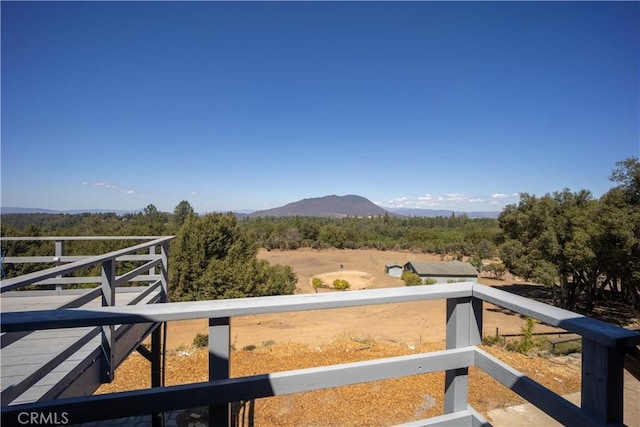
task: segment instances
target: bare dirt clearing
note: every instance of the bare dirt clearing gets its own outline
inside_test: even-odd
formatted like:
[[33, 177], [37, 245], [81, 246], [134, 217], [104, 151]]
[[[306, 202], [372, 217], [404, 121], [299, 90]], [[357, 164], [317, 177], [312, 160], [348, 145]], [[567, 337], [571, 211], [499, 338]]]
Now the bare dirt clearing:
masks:
[[[443, 413], [444, 372], [433, 373], [277, 397], [259, 399], [254, 402], [255, 416], [252, 420], [246, 418], [236, 425], [277, 426], [386, 426], [439, 415]], [[424, 343], [414, 348], [403, 345], [375, 342], [345, 338], [313, 348], [298, 344], [277, 344], [252, 350], [233, 351], [231, 358], [232, 377], [236, 377], [288, 370], [359, 361], [441, 350], [445, 347], [442, 343]], [[483, 348], [558, 393], [565, 394], [579, 390], [580, 372], [579, 365], [560, 365], [543, 358], [532, 358], [516, 353], [504, 353], [494, 348]], [[469, 403], [483, 414], [493, 409], [523, 403], [521, 398], [476, 368], [470, 367]], [[208, 353], [206, 349], [190, 350], [189, 356], [174, 352], [167, 360], [167, 385], [207, 381]], [[115, 382], [100, 387], [99, 393], [103, 393], [150, 387], [149, 362], [138, 354], [134, 354], [117, 370]], [[206, 421], [206, 410], [197, 408], [186, 412], [179, 418], [183, 427]], [[191, 413], [199, 414], [199, 418], [188, 418]]]
[[[236, 377], [439, 350], [444, 348], [445, 332], [445, 301], [421, 302], [238, 317], [231, 320], [231, 340], [234, 347], [231, 358], [232, 377]], [[429, 374], [265, 399], [259, 399], [252, 403], [255, 415], [252, 423], [246, 418], [237, 425], [280, 426], [374, 426], [391, 425], [443, 414], [444, 372]], [[337, 278], [350, 281], [352, 290], [404, 286], [402, 280], [385, 275], [385, 264], [395, 262], [403, 264], [409, 261], [442, 261], [441, 256], [403, 252], [364, 250], [323, 250], [302, 249], [294, 251], [261, 251], [259, 257], [272, 263], [290, 265], [298, 275], [297, 293], [314, 293], [311, 280], [315, 275], [328, 282]], [[167, 385], [207, 381], [208, 353], [205, 349], [192, 349], [193, 339], [197, 333], [208, 333], [207, 319], [170, 323], [168, 327], [168, 349], [166, 376]], [[505, 352], [495, 347], [482, 348], [560, 395], [580, 391], [580, 359], [549, 359]], [[475, 368], [471, 366], [468, 397], [469, 403], [487, 417], [488, 411], [522, 403], [522, 399]], [[132, 354], [116, 372], [115, 382], [100, 387], [99, 393], [151, 387], [149, 362], [138, 354]], [[484, 307], [484, 335], [493, 335], [498, 327], [501, 334], [520, 333], [524, 323], [520, 316], [485, 302]], [[184, 412], [179, 419], [183, 427], [207, 420], [203, 410], [195, 409]], [[521, 285], [508, 274], [504, 281], [480, 278], [480, 283], [492, 286]], [[537, 323], [534, 328], [537, 333], [554, 329]], [[199, 418], [188, 418], [191, 413], [201, 414]], [[318, 292], [341, 292], [319, 288]]]
[[[237, 350], [249, 345], [260, 346], [264, 342], [291, 343], [315, 345], [331, 342], [339, 337], [346, 336], [366, 337], [373, 340], [414, 345], [427, 341], [432, 342], [444, 341], [445, 334], [445, 300], [398, 304], [391, 304], [363, 307], [237, 317], [232, 319], [232, 343]], [[387, 287], [401, 287], [405, 285], [401, 279], [388, 276], [385, 272], [385, 264], [396, 262], [403, 264], [409, 261], [436, 261], [449, 260], [438, 255], [393, 251], [361, 250], [340, 250], [336, 249], [318, 250], [305, 248], [292, 251], [260, 251], [259, 258], [267, 260], [272, 264], [290, 265], [298, 276], [297, 293], [315, 293], [310, 281], [316, 275], [329, 284], [336, 278], [348, 280], [352, 290], [344, 292]], [[485, 304], [484, 321], [484, 334], [494, 334], [497, 327], [501, 333], [519, 333], [524, 323], [519, 316], [489, 304]], [[190, 346], [196, 333], [208, 333], [208, 320], [169, 322], [167, 344], [170, 349], [180, 346]], [[480, 282], [489, 285], [502, 285], [514, 283], [511, 276], [507, 276], [507, 280], [499, 281], [481, 277]], [[554, 329], [537, 324], [535, 330], [540, 332]], [[318, 292], [339, 292], [332, 289], [319, 289]]]

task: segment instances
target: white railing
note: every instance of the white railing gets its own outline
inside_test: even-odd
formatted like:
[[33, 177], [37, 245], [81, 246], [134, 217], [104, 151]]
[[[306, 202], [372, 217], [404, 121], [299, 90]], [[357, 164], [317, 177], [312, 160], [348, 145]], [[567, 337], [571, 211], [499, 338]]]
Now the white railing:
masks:
[[[2, 332], [12, 332], [87, 326], [102, 326], [208, 318], [209, 322], [209, 381], [205, 382], [94, 396], [71, 398], [2, 407], [2, 422], [13, 426], [21, 412], [51, 413], [65, 411], [70, 423], [117, 418], [204, 406], [210, 407], [210, 426], [230, 425], [230, 403], [235, 402], [445, 370], [444, 415], [408, 423], [403, 426], [426, 426], [490, 425], [467, 403], [468, 367], [476, 366], [564, 425], [623, 425], [623, 360], [626, 350], [640, 344], [640, 334], [600, 321], [489, 287], [472, 283], [453, 284], [330, 293], [176, 303], [135, 307], [131, 306], [2, 313], [0, 320]], [[230, 317], [238, 316], [407, 302], [446, 298], [446, 350], [435, 352], [230, 379]], [[581, 335], [583, 340], [581, 407], [575, 405], [477, 347], [482, 338], [482, 306], [485, 301]]]

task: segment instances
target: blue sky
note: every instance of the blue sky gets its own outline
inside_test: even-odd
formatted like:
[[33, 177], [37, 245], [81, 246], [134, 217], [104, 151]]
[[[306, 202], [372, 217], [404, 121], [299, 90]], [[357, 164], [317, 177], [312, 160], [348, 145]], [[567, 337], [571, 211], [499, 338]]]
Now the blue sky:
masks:
[[199, 212], [271, 208], [312, 196], [358, 194], [382, 205], [466, 211], [500, 210], [523, 192], [540, 195], [553, 191], [589, 189], [598, 197], [613, 185], [607, 178], [616, 162], [640, 153], [640, 2], [260, 2], [2, 2], [1, 206], [59, 209], [139, 209], [151, 203], [168, 212], [185, 199]]

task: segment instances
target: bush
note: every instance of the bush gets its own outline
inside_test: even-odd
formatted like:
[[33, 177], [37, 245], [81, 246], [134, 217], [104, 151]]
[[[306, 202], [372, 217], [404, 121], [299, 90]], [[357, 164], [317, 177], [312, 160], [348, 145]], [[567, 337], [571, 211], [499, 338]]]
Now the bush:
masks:
[[422, 285], [422, 281], [420, 277], [416, 274], [412, 272], [408, 271], [404, 271], [402, 274], [401, 278], [405, 283], [406, 286], [411, 286]]
[[195, 337], [194, 336], [193, 344], [195, 347], [200, 348], [208, 347], [208, 334], [197, 333]]
[[424, 282], [425, 285], [432, 285], [437, 283], [437, 279], [431, 278], [425, 278], [423, 282]]
[[317, 277], [313, 277], [312, 280], [312, 285], [314, 289], [316, 292], [317, 293], [318, 288], [327, 288], [327, 286], [321, 279]]
[[522, 338], [517, 346], [517, 351], [523, 354], [530, 352], [535, 346], [533, 338], [533, 328], [536, 322], [535, 318], [526, 317], [525, 322], [525, 326], [522, 327]]
[[476, 255], [470, 260], [469, 261], [470, 264], [476, 268], [476, 270], [481, 271], [483, 267], [483, 264], [482, 257], [478, 255]]
[[502, 263], [491, 263], [484, 267], [484, 271], [485, 271], [489, 272], [492, 277], [498, 280], [502, 280], [504, 277], [506, 273], [506, 268], [504, 264]]
[[333, 282], [333, 287], [338, 290], [345, 290], [350, 288], [350, 285], [348, 281], [340, 279], [335, 279]]

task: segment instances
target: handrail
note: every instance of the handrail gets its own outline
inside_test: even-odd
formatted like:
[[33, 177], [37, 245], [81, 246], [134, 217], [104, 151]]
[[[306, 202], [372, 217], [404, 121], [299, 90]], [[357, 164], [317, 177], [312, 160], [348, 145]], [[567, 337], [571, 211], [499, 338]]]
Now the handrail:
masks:
[[[143, 249], [169, 242], [175, 236], [165, 236], [140, 244], [122, 249], [76, 261], [69, 264], [58, 266], [8, 279], [2, 280], [0, 287], [0, 293], [26, 286], [47, 279], [76, 271], [80, 269], [100, 264], [137, 251]], [[40, 238], [51, 240], [62, 240], [59, 238]], [[12, 240], [12, 238], [3, 238], [3, 240]]]
[[139, 307], [116, 306], [112, 307], [98, 307], [88, 310], [74, 308], [63, 310], [41, 310], [5, 313], [0, 313], [0, 332], [14, 332], [26, 330], [68, 328], [82, 326], [97, 326], [113, 324], [157, 322], [211, 318], [222, 318], [248, 315], [350, 307], [448, 298], [471, 297], [473, 287], [472, 283], [457, 283], [454, 287], [450, 284], [397, 288], [390, 288], [334, 293], [305, 294], [235, 299], [169, 303]]
[[[622, 421], [622, 362], [627, 348], [640, 344], [640, 333], [628, 330], [496, 289], [473, 283], [452, 284], [354, 291], [346, 293], [329, 293], [175, 303], [137, 307], [109, 307], [0, 313], [0, 329], [6, 332], [88, 326], [158, 322], [204, 318], [209, 318], [209, 382], [192, 384], [2, 407], [3, 421], [12, 419], [21, 411], [68, 410], [74, 422], [147, 414], [161, 411], [210, 405], [210, 422], [228, 422], [228, 402], [371, 381], [381, 378], [420, 374], [445, 370], [445, 415], [434, 421], [423, 420], [423, 425], [446, 424], [452, 420], [471, 419], [470, 426], [487, 423], [469, 407], [467, 401], [468, 366], [476, 366], [565, 425], [620, 425]], [[408, 302], [435, 299], [447, 299], [447, 350], [408, 357], [394, 358], [229, 379], [230, 317], [237, 316]], [[477, 348], [482, 334], [482, 301], [489, 302], [579, 334], [583, 336], [582, 389], [582, 407], [572, 404], [528, 377]], [[98, 413], [107, 408], [107, 413]]]
[[0, 332], [13, 332], [31, 330], [67, 328], [81, 326], [96, 326], [125, 323], [139, 323], [231, 317], [249, 315], [337, 308], [450, 298], [475, 297], [577, 334], [597, 341], [608, 346], [627, 347], [640, 344], [640, 334], [605, 322], [483, 285], [473, 283], [457, 283], [414, 287], [375, 289], [344, 293], [305, 294], [236, 299], [170, 303], [140, 307], [119, 306], [94, 308], [89, 311], [79, 308], [0, 313]]
[[65, 241], [98, 240], [155, 240], [166, 236], [50, 236], [28, 237], [6, 237], [2, 236], [0, 240], [9, 241]]
[[[82, 257], [69, 264], [61, 265], [0, 281], [0, 292], [3, 293], [29, 285], [88, 283], [97, 283], [98, 287], [90, 289], [53, 311], [61, 312], [71, 307], [78, 308], [101, 297], [102, 306], [115, 306], [116, 288], [129, 282], [148, 282], [144, 288], [137, 288], [138, 295], [127, 304], [135, 305], [147, 299], [151, 303], [167, 301], [168, 279], [168, 244], [175, 236], [165, 236], [157, 238], [132, 236], [108, 236], [106, 240], [142, 240], [146, 242], [96, 256]], [[99, 358], [99, 374], [103, 383], [111, 381], [124, 346], [119, 347], [116, 351], [115, 345], [121, 335], [127, 339], [141, 339], [136, 334], [141, 333], [148, 334], [144, 325], [138, 325], [135, 332], [127, 331], [132, 325], [125, 324], [118, 328], [113, 324], [93, 329], [82, 336], [60, 353], [47, 360], [43, 365], [32, 371], [27, 371], [28, 375], [3, 390], [1, 397], [2, 405], [9, 404], [28, 389], [42, 379], [51, 371], [59, 366], [97, 335], [101, 334], [101, 343], [95, 354], [87, 356], [81, 363], [93, 364]], [[59, 263], [64, 256], [64, 240], [94, 240], [100, 237], [82, 238], [50, 237], [39, 240], [55, 240], [56, 244], [54, 262]], [[3, 333], [1, 349], [5, 349], [40, 328], [35, 328], [30, 331], [21, 331], [14, 333]], [[99, 266], [102, 274], [92, 277], [63, 277], [63, 275], [83, 268]], [[130, 260], [145, 263], [131, 269], [120, 276], [116, 276], [116, 263], [120, 260]], [[61, 380], [53, 386], [61, 390], [69, 385], [65, 380]], [[149, 252], [144, 255], [128, 255], [145, 249]], [[158, 349], [154, 354], [155, 359], [161, 354]], [[22, 238], [6, 238], [10, 240], [26, 240]], [[156, 246], [160, 246], [160, 253], [156, 254]], [[60, 287], [55, 292], [66, 293]], [[160, 265], [160, 274], [154, 273]], [[16, 293], [29, 295], [29, 291]], [[77, 368], [83, 372], [86, 366]], [[49, 390], [52, 396], [57, 392]]]

